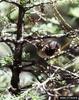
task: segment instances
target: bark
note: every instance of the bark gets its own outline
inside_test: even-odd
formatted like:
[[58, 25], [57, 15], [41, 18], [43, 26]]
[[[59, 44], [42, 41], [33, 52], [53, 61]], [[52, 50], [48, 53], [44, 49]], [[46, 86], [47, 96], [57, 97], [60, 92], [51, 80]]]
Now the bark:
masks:
[[12, 77], [11, 82], [12, 88], [13, 88], [17, 91], [19, 88], [18, 84], [19, 82], [19, 75], [21, 70], [20, 65], [21, 67], [22, 55], [22, 44], [23, 43], [19, 42], [22, 36], [22, 28], [24, 13], [25, 13], [23, 8], [19, 8], [18, 20], [17, 25], [16, 39], [15, 47], [14, 56], [13, 66], [12, 71]]

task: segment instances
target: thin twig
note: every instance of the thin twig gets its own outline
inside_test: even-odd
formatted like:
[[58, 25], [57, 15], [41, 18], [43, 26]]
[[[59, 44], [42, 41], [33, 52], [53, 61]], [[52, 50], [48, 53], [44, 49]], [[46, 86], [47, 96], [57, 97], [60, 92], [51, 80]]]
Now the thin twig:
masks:
[[2, 0], [1, 2], [3, 2], [3, 1], [14, 5], [18, 7], [18, 8], [22, 8], [23, 10], [23, 7], [19, 4], [15, 2], [6, 0]]
[[[67, 23], [58, 10], [56, 5], [55, 4], [57, 3], [53, 3], [53, 1], [51, 0], [49, 1], [54, 4], [52, 4], [52, 8], [54, 9], [54, 14], [56, 18], [60, 23], [61, 26], [61, 23], [66, 30], [64, 31], [68, 31], [73, 30], [71, 26]], [[54, 1], [56, 2], [58, 2], [56, 0]]]
[[46, 3], [41, 2], [41, 3], [31, 5], [33, 6], [28, 7], [28, 6], [23, 8], [25, 8], [25, 11], [27, 11], [31, 9], [32, 8], [37, 7], [44, 4], [52, 4], [54, 2], [50, 3], [52, 2], [44, 2]]

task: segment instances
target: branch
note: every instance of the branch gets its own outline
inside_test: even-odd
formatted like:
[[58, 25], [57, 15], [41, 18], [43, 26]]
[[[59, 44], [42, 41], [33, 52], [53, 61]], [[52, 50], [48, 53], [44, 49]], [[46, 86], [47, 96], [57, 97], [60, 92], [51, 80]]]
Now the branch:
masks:
[[23, 37], [24, 41], [26, 41], [26, 39], [31, 41], [32, 40], [38, 40], [45, 39], [50, 38], [48, 39], [55, 38], [66, 37], [70, 37], [68, 38], [73, 37], [73, 38], [76, 37], [78, 34], [79, 36], [79, 30], [76, 30], [75, 28], [75, 30], [67, 32], [68, 33], [62, 34], [60, 34], [56, 35], [58, 34], [50, 35], [38, 36], [39, 35], [35, 36], [31, 35], [29, 36]]
[[58, 10], [56, 5], [55, 5], [57, 1], [58, 0], [55, 0], [54, 3], [53, 2], [52, 0], [49, 1], [54, 4], [52, 5], [52, 7], [54, 10], [54, 17], [59, 21], [61, 26], [63, 26], [61, 27], [65, 29], [64, 30], [68, 31], [73, 30], [71, 26], [67, 23]]
[[23, 20], [25, 12], [24, 9], [19, 8], [18, 20], [17, 25], [17, 30], [16, 34], [17, 36], [17, 40], [19, 40], [22, 36], [22, 30]]
[[0, 42], [5, 42], [6, 43], [7, 42], [14, 43], [15, 45], [16, 41], [10, 37], [7, 37], [3, 36], [5, 37], [0, 37]]
[[65, 72], [72, 76], [76, 78], [79, 78], [79, 75], [76, 73], [74, 73], [68, 70], [65, 69], [67, 68], [63, 68], [58, 66], [50, 66], [54, 68], [54, 69], [58, 69], [58, 67], [60, 71], [65, 73]]
[[64, 25], [62, 26], [66, 29], [64, 30], [70, 31], [68, 30], [72, 30], [72, 28], [65, 20], [59, 12], [56, 6], [52, 7], [54, 8], [55, 12], [57, 15], [58, 20], [62, 21], [60, 23], [60, 25]]
[[12, 69], [13, 65], [11, 64], [6, 64], [0, 67], [4, 68], [4, 67]]
[[57, 88], [53, 89], [53, 91], [58, 91], [64, 89], [69, 89], [75, 87], [75, 85], [68, 84], [68, 85]]
[[50, 81], [55, 79], [55, 74], [58, 73], [59, 70], [62, 72], [70, 74], [70, 75], [76, 77], [73, 79], [79, 78], [79, 75], [70, 71], [66, 70], [67, 69], [56, 66], [50, 66], [55, 70], [53, 74], [43, 82], [38, 84], [39, 83], [35, 84], [39, 87], [37, 88], [41, 87], [45, 88], [45, 85]]
[[1, 0], [0, 2], [6, 2], [14, 5], [18, 7], [18, 8], [22, 8], [23, 10], [23, 7], [19, 4], [15, 2], [6, 0]]
[[32, 8], [37, 7], [44, 4], [53, 4], [55, 2], [50, 3], [52, 2], [45, 2], [47, 3], [40, 2], [42, 3], [35, 4], [29, 7], [25, 7], [25, 11], [27, 11], [31, 9]]

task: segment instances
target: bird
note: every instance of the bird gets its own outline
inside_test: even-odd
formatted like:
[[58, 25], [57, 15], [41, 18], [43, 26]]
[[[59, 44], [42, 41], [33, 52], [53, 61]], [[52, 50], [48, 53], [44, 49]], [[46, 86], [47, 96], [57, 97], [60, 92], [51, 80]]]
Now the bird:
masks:
[[47, 43], [40, 49], [38, 49], [37, 54], [42, 58], [49, 58], [55, 54], [60, 51], [60, 46], [58, 42], [56, 41], [51, 41]]
[[44, 59], [45, 58], [49, 58], [54, 55], [61, 52], [61, 51], [66, 50], [68, 49], [72, 40], [72, 38], [62, 35], [63, 36], [60, 36], [56, 37], [58, 36], [49, 37], [45, 37], [41, 39], [38, 39], [34, 38], [33, 40], [33, 38], [29, 40], [31, 42], [26, 44], [25, 43], [24, 49], [25, 47], [25, 52], [28, 53], [29, 51], [30, 55], [30, 59], [32, 55], [32, 58], [36, 58], [39, 57]]

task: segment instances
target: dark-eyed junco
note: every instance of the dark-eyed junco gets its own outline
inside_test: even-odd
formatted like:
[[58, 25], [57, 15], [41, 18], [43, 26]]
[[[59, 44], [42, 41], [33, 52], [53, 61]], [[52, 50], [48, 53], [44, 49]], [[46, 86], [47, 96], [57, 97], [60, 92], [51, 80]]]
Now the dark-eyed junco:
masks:
[[54, 55], [55, 54], [60, 51], [60, 46], [58, 42], [56, 41], [51, 40], [53, 41], [49, 42], [46, 44], [40, 49], [38, 47], [38, 55], [43, 58], [48, 58]]

